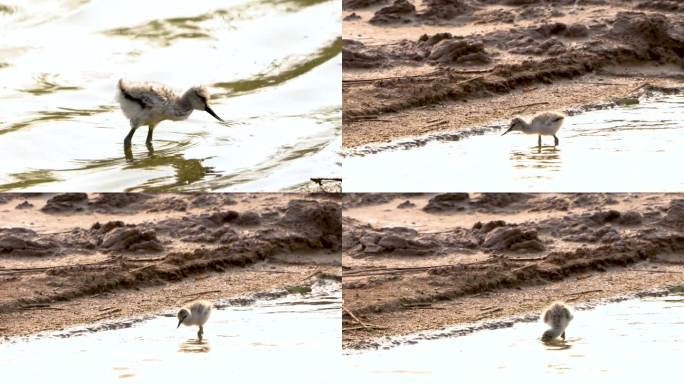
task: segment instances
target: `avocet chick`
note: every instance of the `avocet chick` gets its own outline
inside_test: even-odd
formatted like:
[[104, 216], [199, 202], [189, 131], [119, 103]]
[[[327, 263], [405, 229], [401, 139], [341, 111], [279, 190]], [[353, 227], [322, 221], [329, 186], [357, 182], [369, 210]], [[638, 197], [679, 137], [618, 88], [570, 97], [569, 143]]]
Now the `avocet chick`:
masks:
[[187, 119], [195, 109], [205, 111], [220, 121], [224, 121], [207, 105], [210, 97], [208, 90], [202, 86], [196, 86], [189, 89], [181, 95], [165, 85], [153, 83], [129, 83], [121, 79], [118, 83], [119, 94], [117, 98], [124, 114], [130, 121], [131, 128], [124, 140], [124, 145], [128, 147], [137, 128], [141, 126], [148, 126], [146, 144], [151, 145], [154, 127], [162, 121], [167, 120], [179, 121]]
[[556, 134], [563, 123], [565, 116], [559, 113], [551, 112], [547, 112], [536, 115], [529, 124], [522, 119], [517, 117], [512, 120], [510, 126], [502, 135], [502, 136], [512, 131], [518, 131], [527, 134], [534, 134], [538, 135], [538, 146], [541, 148], [542, 136], [554, 136], [554, 146], [559, 146], [559, 140]]
[[207, 321], [210, 315], [212, 307], [211, 303], [207, 301], [197, 301], [192, 303], [188, 306], [180, 309], [177, 315], [179, 321], [177, 328], [182, 324], [188, 326], [199, 325], [198, 337], [201, 341], [203, 334], [203, 326]]
[[541, 340], [547, 342], [552, 340], [560, 336], [565, 341], [565, 330], [573, 318], [570, 308], [561, 302], [555, 302], [546, 309], [543, 314], [543, 322], [552, 327], [543, 333]]

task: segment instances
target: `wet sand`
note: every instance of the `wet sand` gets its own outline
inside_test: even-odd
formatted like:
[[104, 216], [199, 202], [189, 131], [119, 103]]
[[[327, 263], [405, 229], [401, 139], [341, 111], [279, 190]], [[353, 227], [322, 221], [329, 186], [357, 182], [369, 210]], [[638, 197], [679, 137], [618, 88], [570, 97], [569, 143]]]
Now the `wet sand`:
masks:
[[681, 230], [684, 219], [684, 201], [681, 194], [379, 194], [350, 194], [344, 199], [343, 238], [343, 295], [345, 311], [343, 321], [343, 343], [346, 348], [378, 347], [383, 336], [396, 336], [461, 324], [493, 320], [539, 311], [551, 301], [562, 300], [573, 304], [589, 302], [684, 286], [684, 235]]
[[31, 334], [39, 331], [58, 330], [75, 325], [144, 315], [175, 307], [199, 298], [212, 300], [268, 294], [278, 296], [292, 291], [305, 290], [319, 279], [340, 279], [339, 249], [341, 238], [339, 195], [329, 194], [260, 194], [3, 194], [0, 199], [0, 336], [5, 337]]
[[591, 1], [575, 6], [573, 1], [558, 1], [551, 4], [545, 1], [473, 0], [441, 1], [351, 1], [344, 2], [343, 43], [343, 146], [347, 148], [388, 141], [434, 132], [464, 129], [543, 110], [563, 110], [603, 102], [617, 102], [636, 95], [648, 85], [656, 87], [681, 87], [684, 41], [681, 37], [684, 14], [677, 2], [617, 1]]

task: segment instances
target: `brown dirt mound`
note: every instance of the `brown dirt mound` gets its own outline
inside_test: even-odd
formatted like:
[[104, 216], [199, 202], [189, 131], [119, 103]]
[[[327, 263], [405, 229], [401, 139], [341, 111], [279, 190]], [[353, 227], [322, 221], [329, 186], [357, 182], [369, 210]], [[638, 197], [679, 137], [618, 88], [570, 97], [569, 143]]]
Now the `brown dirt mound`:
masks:
[[90, 202], [90, 206], [94, 209], [105, 212], [128, 207], [133, 204], [149, 199], [153, 196], [140, 193], [100, 193], [97, 197]]
[[680, 228], [684, 227], [684, 199], [676, 199], [671, 202], [670, 208], [669, 207], [663, 220], [665, 224], [676, 226]]
[[429, 200], [427, 205], [423, 209], [424, 211], [433, 213], [464, 209], [463, 204], [468, 202], [470, 197], [468, 193], [446, 193], [437, 195]]
[[47, 201], [45, 206], [40, 209], [44, 212], [53, 213], [83, 211], [88, 203], [88, 195], [85, 193], [66, 193], [60, 194], [54, 196]]
[[406, 0], [395, 0], [392, 5], [382, 8], [376, 12], [369, 22], [375, 24], [382, 24], [406, 22], [410, 22], [416, 14], [416, 9], [414, 5]]
[[369, 205], [375, 205], [387, 203], [395, 199], [395, 198], [411, 196], [413, 194], [387, 193], [345, 193], [343, 197], [343, 208], [351, 208]]
[[647, 1], [643, 1], [636, 6], [637, 9], [644, 9], [660, 11], [679, 12], [684, 12], [684, 4], [679, 0], [649, 0]]
[[54, 243], [40, 240], [35, 240], [37, 233], [29, 229], [21, 228], [0, 228], [0, 255], [38, 257], [46, 256], [54, 254], [57, 250]]
[[483, 247], [493, 250], [502, 251], [507, 250], [521, 252], [534, 252], [543, 251], [545, 247], [538, 237], [537, 231], [533, 230], [524, 230], [515, 226], [500, 226], [489, 231], [484, 238]]
[[363, 43], [352, 40], [344, 39], [343, 41], [342, 56], [344, 68], [375, 68], [384, 65], [386, 59], [382, 54], [371, 49], [367, 49]]
[[164, 248], [154, 231], [144, 231], [135, 227], [119, 227], [113, 229], [105, 234], [102, 239], [101, 246], [102, 248], [113, 251], [129, 251], [134, 252], [138, 251], [157, 252], [161, 252]]
[[484, 46], [481, 42], [474, 42], [457, 39], [445, 39], [434, 45], [428, 57], [428, 60], [442, 64], [489, 64], [491, 60], [485, 51]]
[[434, 20], [434, 21], [450, 19], [459, 16], [470, 14], [476, 8], [467, 2], [462, 0], [424, 0], [424, 3], [426, 10], [420, 14], [420, 18], [424, 20]]
[[190, 204], [188, 203], [187, 199], [182, 198], [178, 197], [172, 197], [168, 198], [160, 199], [155, 201], [153, 207], [146, 211], [151, 213], [156, 212], [165, 212], [169, 211], [182, 212], [186, 212]]
[[475, 206], [485, 208], [501, 208], [506, 207], [515, 203], [527, 201], [531, 196], [531, 195], [523, 193], [483, 193], [476, 199], [472, 201], [472, 205]]
[[34, 207], [34, 205], [25, 200], [25, 201], [21, 203], [16, 206], [15, 205], [15, 209], [29, 209]]
[[342, 216], [340, 205], [332, 202], [320, 202], [313, 200], [292, 200], [288, 204], [284, 217], [279, 222], [287, 227], [293, 228], [313, 239], [318, 239], [323, 248], [336, 249], [340, 249], [341, 242]]

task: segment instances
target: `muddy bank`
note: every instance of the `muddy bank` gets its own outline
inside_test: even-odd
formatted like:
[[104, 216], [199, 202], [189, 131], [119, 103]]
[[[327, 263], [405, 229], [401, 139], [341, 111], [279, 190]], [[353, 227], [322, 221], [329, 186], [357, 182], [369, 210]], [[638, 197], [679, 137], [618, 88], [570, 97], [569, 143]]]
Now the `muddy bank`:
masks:
[[[541, 103], [539, 108], [524, 111], [530, 113], [540, 109], [566, 108], [625, 96], [646, 82], [666, 87], [681, 82], [684, 59], [684, 15], [668, 3], [617, 1], [585, 2], [578, 8], [571, 2], [486, 2], [461, 0], [449, 1], [401, 2], [401, 9], [420, 4], [420, 10], [387, 21], [387, 15], [395, 16], [399, 1], [384, 8], [365, 7], [363, 11], [355, 11], [358, 17], [344, 22], [343, 62], [344, 70], [343, 94], [344, 146], [350, 147], [402, 137], [487, 123], [520, 113], [518, 105]], [[500, 105], [481, 119], [448, 117], [472, 114], [471, 101], [494, 101]], [[533, 93], [522, 98], [528, 103], [518, 101], [520, 93]], [[416, 113], [423, 113], [420, 120], [409, 118]], [[381, 16], [384, 23], [372, 22]], [[370, 20], [363, 16], [374, 14]]]
[[[345, 317], [344, 341], [347, 346], [364, 346], [378, 336], [404, 334], [454, 323], [469, 322], [498, 317], [503, 313], [514, 314], [519, 310], [538, 310], [549, 301], [570, 298], [579, 302], [586, 298], [607, 297], [683, 283], [684, 239], [681, 223], [684, 212], [684, 201], [680, 195], [609, 194], [445, 194], [395, 198], [377, 205], [345, 209], [343, 247], [343, 282], [345, 307], [358, 318]], [[536, 293], [556, 290], [556, 296]], [[414, 207], [405, 207], [408, 200]]]
[[[338, 275], [341, 234], [341, 210], [337, 195], [275, 194], [158, 194], [60, 194], [56, 195], [24, 194], [5, 196], [7, 201], [0, 206], [0, 305], [0, 318], [11, 327], [3, 328], [3, 333], [13, 334], [42, 329], [43, 324], [62, 324], [92, 320], [86, 308], [79, 312], [87, 318], [59, 321], [60, 308], [106, 295], [110, 301], [121, 295], [134, 295], [144, 289], [152, 299], [144, 308], [168, 305], [168, 299], [155, 303], [170, 286], [194, 287], [192, 280], [213, 281], [204, 288], [221, 285], [223, 289], [208, 289], [217, 297], [231, 293], [249, 293], [247, 281], [259, 289], [282, 288], [299, 280], [306, 285], [307, 277]], [[31, 323], [4, 321], [27, 312], [37, 311]], [[259, 277], [268, 276], [271, 269], [274, 275], [259, 283]], [[226, 281], [243, 286], [226, 288]], [[117, 315], [128, 311], [115, 307]]]

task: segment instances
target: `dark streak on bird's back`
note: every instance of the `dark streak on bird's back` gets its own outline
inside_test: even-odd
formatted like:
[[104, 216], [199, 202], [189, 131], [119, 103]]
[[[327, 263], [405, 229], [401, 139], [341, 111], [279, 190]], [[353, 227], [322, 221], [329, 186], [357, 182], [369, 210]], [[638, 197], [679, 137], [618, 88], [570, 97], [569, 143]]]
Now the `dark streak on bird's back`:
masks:
[[120, 91], [124, 97], [124, 98], [128, 100], [136, 103], [143, 109], [145, 109], [146, 105], [143, 100], [134, 97], [128, 93], [120, 86], [119, 87]]

